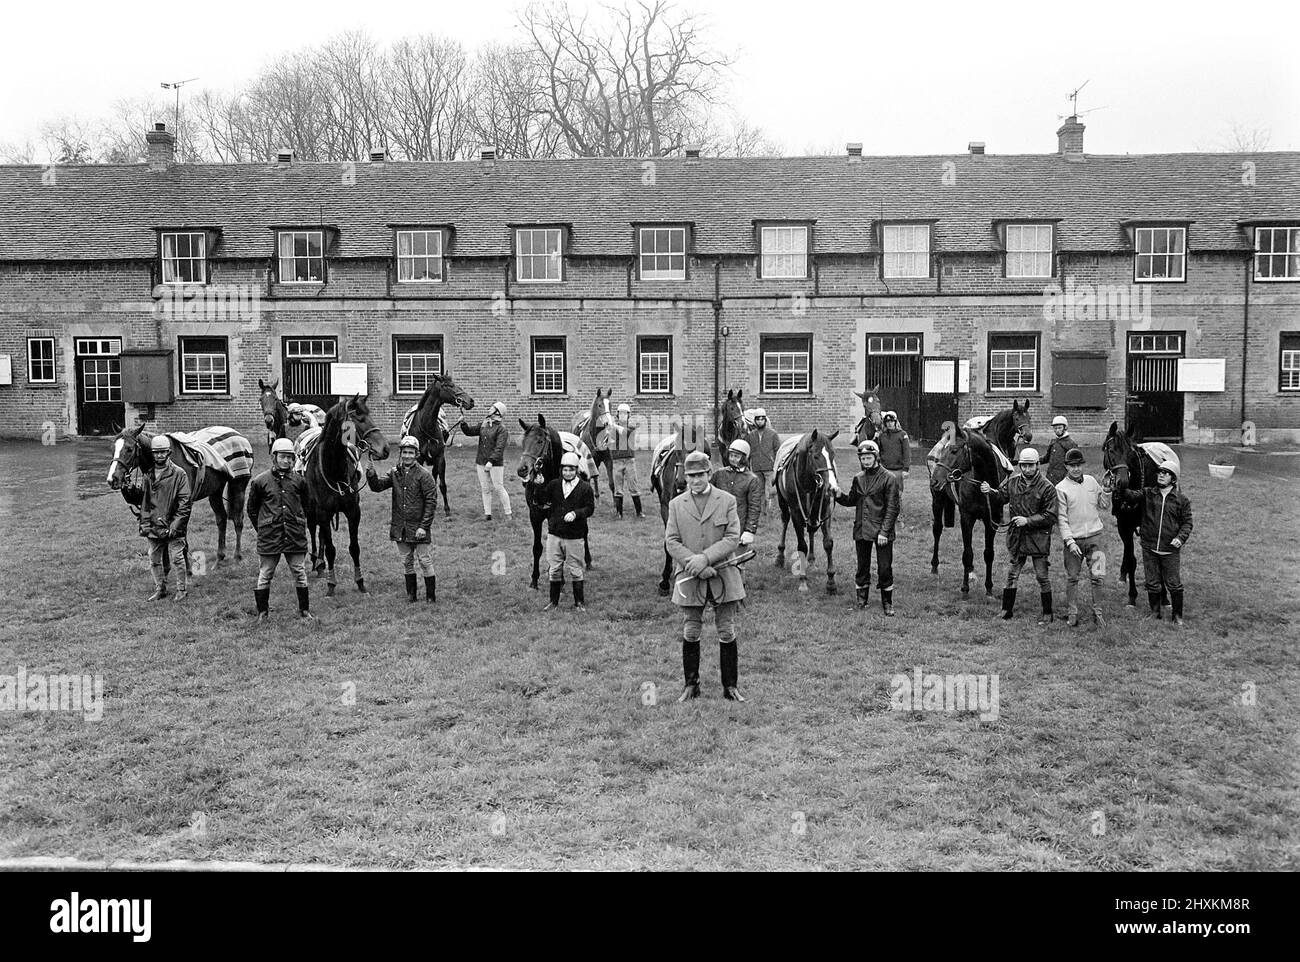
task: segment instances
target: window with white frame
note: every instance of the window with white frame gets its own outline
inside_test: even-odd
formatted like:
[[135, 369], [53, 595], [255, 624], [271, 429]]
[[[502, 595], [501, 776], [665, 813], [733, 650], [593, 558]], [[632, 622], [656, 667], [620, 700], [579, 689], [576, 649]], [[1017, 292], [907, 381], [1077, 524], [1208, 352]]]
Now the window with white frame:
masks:
[[1006, 224], [1006, 277], [1011, 278], [1048, 278], [1052, 273], [1053, 226], [1049, 224]]
[[638, 394], [671, 394], [671, 337], [643, 336], [638, 339]]
[[883, 239], [884, 261], [884, 277], [889, 278], [922, 278], [930, 276], [930, 226], [926, 224], [884, 225]]
[[1280, 364], [1279, 391], [1300, 391], [1300, 333], [1282, 333], [1280, 337]]
[[1138, 227], [1135, 232], [1135, 281], [1183, 281], [1185, 276], [1185, 227]]
[[761, 355], [762, 391], [766, 393], [811, 392], [811, 335], [781, 337], [766, 337], [761, 339], [760, 347]]
[[988, 334], [988, 391], [1037, 391], [1038, 385], [1039, 336], [1035, 334]]
[[878, 355], [901, 354], [912, 355], [921, 353], [921, 337], [917, 335], [873, 335], [868, 338], [868, 353], [872, 355]]
[[228, 340], [223, 337], [181, 337], [178, 344], [181, 370], [181, 394], [229, 394], [228, 379]]
[[323, 231], [281, 231], [279, 235], [279, 282], [284, 283], [324, 283]]
[[27, 338], [28, 382], [32, 384], [46, 384], [55, 383], [55, 339], [51, 337]]
[[443, 278], [443, 232], [439, 230], [398, 230], [397, 235], [397, 278], [399, 282], [441, 282]]
[[519, 282], [557, 282], [562, 280], [562, 231], [557, 228], [521, 228], [516, 230], [516, 277]]
[[428, 387], [431, 376], [442, 374], [443, 358], [442, 337], [395, 337], [394, 342], [395, 390], [397, 394], [422, 394]]
[[163, 232], [161, 236], [162, 278], [164, 284], [206, 283], [206, 235], [202, 232]]
[[1300, 226], [1272, 226], [1255, 228], [1255, 279], [1263, 281], [1289, 281], [1300, 280]]
[[1171, 333], [1130, 333], [1129, 338], [1129, 353], [1154, 354], [1165, 354], [1181, 356], [1183, 352], [1183, 335], [1179, 332]]
[[534, 337], [532, 341], [532, 370], [533, 392], [540, 394], [566, 394], [565, 338]]
[[808, 275], [808, 226], [766, 226], [761, 229], [761, 277], [767, 279], [805, 279]]
[[640, 277], [644, 280], [684, 280], [686, 275], [686, 229], [682, 227], [640, 227], [639, 232], [639, 245]]

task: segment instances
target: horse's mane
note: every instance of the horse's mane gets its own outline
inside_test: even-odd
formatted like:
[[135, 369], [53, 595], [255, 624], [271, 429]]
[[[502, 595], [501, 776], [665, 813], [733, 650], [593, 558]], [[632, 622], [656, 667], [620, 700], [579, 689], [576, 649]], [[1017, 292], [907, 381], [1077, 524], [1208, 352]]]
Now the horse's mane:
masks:
[[[342, 440], [342, 430], [344, 422], [348, 419], [348, 401], [339, 401], [328, 410], [319, 441], [316, 447], [323, 477], [339, 480], [346, 479], [348, 467], [348, 454]], [[357, 406], [364, 414], [364, 408]]]
[[1000, 411], [991, 418], [984, 427], [983, 432], [985, 439], [998, 445], [1009, 458], [1014, 458], [1015, 454], [1013, 410], [1008, 408]]
[[417, 405], [416, 411], [411, 425], [415, 437], [422, 442], [426, 441], [437, 448], [444, 443], [438, 423], [437, 416], [442, 405], [441, 390], [443, 379], [441, 375], [430, 375], [430, 381]]
[[977, 481], [985, 481], [995, 486], [999, 484], [999, 463], [992, 449], [992, 442], [984, 435], [977, 431], [959, 431], [970, 454], [972, 473]]

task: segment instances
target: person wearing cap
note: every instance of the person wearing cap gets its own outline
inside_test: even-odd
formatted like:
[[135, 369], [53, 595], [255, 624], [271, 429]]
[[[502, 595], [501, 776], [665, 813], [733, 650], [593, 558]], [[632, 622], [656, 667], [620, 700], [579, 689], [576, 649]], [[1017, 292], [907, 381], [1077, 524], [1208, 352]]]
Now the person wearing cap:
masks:
[[256, 532], [260, 566], [254, 594], [259, 623], [268, 621], [270, 585], [282, 554], [295, 580], [300, 618], [311, 620], [306, 564], [308, 546], [307, 515], [314, 510], [309, 487], [304, 476], [293, 471], [294, 444], [286, 438], [275, 440], [272, 449], [272, 468], [255, 477], [249, 484], [246, 501], [247, 514]]
[[466, 435], [478, 437], [478, 445], [475, 464], [482, 496], [485, 521], [492, 521], [493, 494], [500, 498], [506, 519], [512, 520], [512, 511], [509, 495], [504, 484], [504, 458], [508, 434], [502, 422], [506, 411], [504, 403], [497, 401], [491, 407], [486, 417], [476, 426], [466, 421], [461, 421], [461, 429]]
[[642, 503], [639, 488], [635, 455], [635, 438], [636, 426], [630, 423], [631, 406], [622, 402], [617, 408], [615, 421], [605, 426], [610, 438], [609, 454], [613, 468], [613, 485], [615, 509], [619, 517], [623, 517], [623, 504], [625, 495], [631, 495], [637, 519], [644, 518]]
[[1084, 473], [1085, 456], [1077, 445], [1064, 455], [1066, 477], [1056, 484], [1058, 499], [1058, 528], [1063, 544], [1067, 591], [1068, 624], [1072, 627], [1078, 624], [1077, 592], [1082, 566], [1087, 564], [1092, 596], [1092, 608], [1095, 624], [1105, 626], [1102, 606], [1105, 559], [1102, 542], [1104, 512], [1111, 508], [1111, 496], [1093, 476]]
[[1047, 469], [1047, 478], [1054, 485], [1058, 485], [1067, 475], [1067, 466], [1066, 455], [1073, 450], [1080, 450], [1079, 445], [1069, 436], [1067, 419], [1061, 415], [1056, 415], [1052, 421], [1053, 438], [1049, 443], [1046, 453]]
[[883, 429], [876, 441], [879, 448], [880, 466], [893, 474], [898, 481], [900, 496], [910, 467], [910, 437], [900, 426], [897, 412], [887, 411], [882, 414]]
[[774, 491], [774, 464], [781, 441], [779, 434], [770, 426], [767, 413], [764, 408], [756, 408], [753, 413], [753, 427], [742, 438], [750, 448], [749, 468], [760, 481], [764, 494], [762, 512], [769, 512]]
[[1192, 506], [1190, 501], [1178, 488], [1178, 465], [1166, 459], [1157, 466], [1155, 486], [1136, 491], [1118, 482], [1113, 495], [1130, 503], [1143, 505], [1143, 512], [1139, 536], [1142, 549], [1144, 571], [1150, 609], [1156, 620], [1161, 618], [1161, 586], [1168, 590], [1171, 606], [1171, 618], [1174, 625], [1182, 626], [1184, 607], [1184, 590], [1181, 578], [1181, 552], [1193, 530]]
[[853, 532], [857, 554], [857, 570], [855, 580], [858, 609], [867, 608], [869, 596], [872, 551], [874, 547], [878, 563], [877, 583], [885, 616], [894, 617], [893, 592], [894, 587], [892, 559], [896, 522], [899, 514], [901, 497], [899, 481], [892, 473], [880, 466], [878, 445], [874, 441], [864, 440], [858, 444], [858, 458], [862, 470], [854, 478], [849, 491], [839, 493], [834, 497], [839, 504], [856, 509]]
[[409, 602], [417, 602], [417, 578], [415, 567], [417, 563], [423, 576], [427, 603], [436, 602], [436, 577], [434, 570], [431, 531], [437, 505], [437, 487], [432, 474], [418, 462], [419, 440], [413, 436], [405, 436], [399, 442], [399, 464], [380, 478], [371, 463], [366, 468], [367, 485], [376, 493], [392, 489], [392, 503], [390, 525], [390, 539], [397, 543], [404, 567], [406, 592]]
[[588, 482], [578, 477], [580, 458], [575, 452], [565, 452], [561, 459], [561, 475], [548, 483], [538, 495], [541, 508], [547, 512], [548, 528], [546, 552], [549, 569], [549, 601], [543, 610], [550, 611], [558, 608], [563, 588], [564, 575], [567, 570], [572, 585], [575, 610], [585, 611], [584, 540], [588, 534], [588, 518], [594, 514], [595, 502], [593, 489]]
[[742, 702], [746, 700], [738, 688], [738, 646], [735, 624], [736, 605], [746, 597], [743, 579], [738, 565], [717, 566], [730, 559], [741, 543], [742, 532], [736, 497], [710, 483], [711, 459], [705, 452], [693, 451], [686, 456], [684, 467], [688, 490], [670, 500], [665, 531], [665, 549], [675, 562], [673, 603], [682, 609], [683, 625], [682, 659], [685, 683], [679, 702], [699, 697], [700, 645], [705, 607], [712, 604], [720, 649], [720, 670], [724, 699]]
[[191, 488], [187, 474], [171, 460], [171, 442], [167, 436], [160, 434], [153, 437], [150, 444], [150, 464], [141, 465], [139, 483], [129, 479], [124, 488], [125, 500], [139, 507], [139, 534], [147, 539], [155, 591], [146, 599], [151, 602], [163, 599], [168, 595], [165, 562], [169, 562], [176, 575], [175, 601], [184, 601], [187, 596], [187, 571], [185, 561], [187, 527], [192, 508]]
[[1052, 589], [1049, 573], [1051, 534], [1058, 522], [1058, 495], [1055, 488], [1040, 471], [1040, 459], [1036, 448], [1024, 447], [1018, 457], [1019, 471], [1008, 476], [998, 489], [994, 489], [986, 482], [981, 482], [980, 489], [988, 498], [991, 510], [1008, 504], [1011, 517], [1007, 537], [1010, 560], [1006, 586], [1003, 592], [1003, 620], [1013, 618], [1018, 579], [1026, 560], [1031, 560], [1039, 586], [1042, 609], [1038, 625], [1050, 624], [1054, 619]]
[[737, 439], [729, 445], [727, 453], [727, 466], [712, 474], [711, 484], [730, 494], [736, 499], [741, 528], [740, 543], [742, 547], [750, 547], [756, 535], [762, 511], [764, 496], [763, 484], [754, 473], [749, 470], [750, 446], [745, 440]]

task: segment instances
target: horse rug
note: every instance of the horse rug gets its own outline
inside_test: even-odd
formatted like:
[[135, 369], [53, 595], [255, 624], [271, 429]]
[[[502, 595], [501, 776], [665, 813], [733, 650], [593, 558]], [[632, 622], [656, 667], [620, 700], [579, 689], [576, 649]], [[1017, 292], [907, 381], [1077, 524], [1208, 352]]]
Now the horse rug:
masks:
[[781, 443], [774, 461], [773, 470], [774, 475], [780, 472], [791, 456], [795, 448], [804, 435], [799, 434], [790, 436]]
[[597, 468], [590, 450], [584, 441], [575, 434], [568, 432], [558, 431], [564, 453], [575, 453], [579, 456], [580, 462], [579, 472], [588, 481], [597, 476]]
[[[419, 404], [418, 403], [408, 409], [404, 415], [401, 428], [401, 437], [409, 436]], [[443, 436], [447, 436], [449, 429], [445, 405], [438, 410], [438, 424]], [[450, 437], [447, 442], [450, 443]]]
[[247, 439], [230, 428], [222, 426], [212, 426], [192, 433], [176, 432], [167, 435], [187, 462], [195, 468], [194, 491], [203, 490], [206, 472], [213, 471], [232, 480], [251, 476], [253, 463], [253, 449]]
[[[307, 465], [315, 448], [319, 442], [323, 428], [310, 428], [301, 433], [294, 443], [295, 461], [293, 468], [295, 473], [305, 474]], [[351, 468], [349, 475], [352, 479], [352, 486], [358, 486], [360, 478], [360, 453], [355, 445], [347, 443], [348, 458]]]
[[1169, 446], [1161, 442], [1145, 442], [1138, 445], [1152, 460], [1157, 466], [1167, 460], [1174, 463], [1179, 478], [1181, 478], [1181, 466], [1179, 457]]

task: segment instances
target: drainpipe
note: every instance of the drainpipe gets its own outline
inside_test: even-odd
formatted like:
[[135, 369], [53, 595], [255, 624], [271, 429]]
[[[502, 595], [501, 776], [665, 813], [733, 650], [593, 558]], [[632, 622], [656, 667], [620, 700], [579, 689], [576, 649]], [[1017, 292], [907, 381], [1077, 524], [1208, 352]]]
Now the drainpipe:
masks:
[[1244, 284], [1243, 335], [1242, 341], [1241, 386], [1240, 400], [1241, 422], [1245, 422], [1247, 418], [1247, 364], [1249, 317], [1249, 301], [1254, 253], [1247, 254]]
[[713, 369], [714, 378], [713, 405], [713, 426], [715, 438], [718, 434], [719, 425], [720, 367], [721, 325], [722, 302], [720, 292], [720, 280], [721, 256], [715, 261], [714, 296], [712, 304], [714, 321], [714, 331], [713, 342], [714, 346]]

